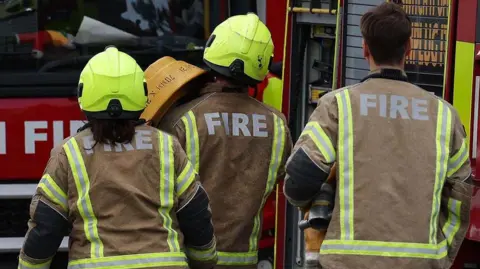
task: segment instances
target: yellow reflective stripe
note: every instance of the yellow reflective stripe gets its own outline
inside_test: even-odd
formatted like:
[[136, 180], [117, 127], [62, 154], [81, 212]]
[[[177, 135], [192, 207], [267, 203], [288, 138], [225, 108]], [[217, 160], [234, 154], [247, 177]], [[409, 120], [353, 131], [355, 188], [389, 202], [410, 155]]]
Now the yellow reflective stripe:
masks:
[[49, 269], [51, 264], [52, 260], [50, 260], [46, 262], [37, 264], [33, 264], [21, 258], [19, 260], [18, 269]]
[[451, 157], [448, 164], [448, 168], [447, 177], [450, 177], [460, 169], [463, 164], [467, 161], [468, 157], [469, 150], [467, 147], [466, 139], [463, 139], [461, 147], [455, 155]]
[[186, 257], [183, 252], [167, 252], [165, 253], [139, 254], [130, 255], [114, 256], [89, 259], [85, 259], [70, 261], [68, 265], [68, 269], [81, 269], [85, 268], [92, 269], [96, 268], [100, 269], [139, 268], [171, 266], [178, 266], [187, 267]]
[[438, 102], [437, 122], [436, 131], [436, 161], [435, 182], [433, 191], [432, 208], [430, 221], [429, 238], [429, 244], [437, 244], [438, 218], [441, 201], [441, 192], [443, 188], [446, 177], [448, 162], [449, 151], [450, 147], [451, 127], [452, 118], [450, 109], [440, 100]]
[[177, 196], [181, 196], [188, 188], [194, 180], [196, 174], [192, 165], [188, 160], [187, 164], [183, 170], [177, 178], [176, 183], [176, 188], [175, 186]]
[[50, 201], [51, 201], [62, 208], [65, 212], [68, 212], [67, 200], [67, 196], [63, 190], [59, 187], [49, 174], [45, 174], [40, 181], [38, 185], [38, 189], [39, 188], [46, 194]]
[[340, 236], [342, 240], [354, 240], [354, 204], [353, 199], [354, 175], [353, 152], [353, 126], [351, 104], [348, 90], [345, 90], [335, 95], [337, 100], [339, 112], [339, 138], [338, 145], [339, 183], [340, 219]]
[[273, 113], [274, 130], [272, 146], [272, 151], [268, 174], [267, 182], [261, 205], [257, 213], [254, 218], [254, 225], [250, 236], [249, 243], [249, 252], [256, 252], [258, 249], [258, 244], [260, 229], [260, 225], [261, 215], [265, 203], [273, 189], [277, 179], [278, 171], [283, 157], [283, 153], [285, 145], [285, 127], [281, 118], [280, 118]]
[[187, 247], [186, 250], [187, 255], [189, 259], [192, 259], [198, 261], [206, 261], [215, 259], [217, 256], [216, 247], [215, 243], [213, 246], [205, 250], [200, 250], [192, 248]]
[[90, 249], [91, 257], [103, 257], [104, 253], [103, 254], [104, 247], [98, 233], [98, 221], [95, 216], [89, 194], [90, 188], [89, 176], [88, 175], [81, 152], [75, 138], [71, 138], [63, 147], [66, 153], [72, 172], [78, 194], [77, 206], [84, 224], [84, 231], [88, 241], [91, 243]]
[[256, 252], [218, 252], [218, 260], [217, 265], [252, 265], [257, 264], [258, 260], [258, 252], [254, 251]]
[[325, 159], [327, 163], [331, 163], [335, 161], [336, 156], [333, 144], [329, 138], [321, 127], [318, 122], [309, 122], [300, 136], [308, 135], [313, 141]]
[[437, 259], [441, 259], [446, 256], [448, 251], [446, 241], [443, 241], [439, 244], [404, 243], [396, 242], [388, 242], [352, 240], [325, 240], [322, 244], [320, 254], [360, 255], [388, 257], [416, 258]]
[[461, 221], [460, 215], [461, 213], [461, 201], [460, 201], [450, 198], [448, 202], [448, 204], [449, 212], [447, 221], [444, 226], [442, 230], [445, 237], [448, 245], [452, 245], [451, 244], [454, 238], [460, 227]]
[[160, 158], [160, 165], [161, 169], [160, 176], [160, 208], [157, 210], [163, 219], [163, 225], [168, 233], [168, 238], [167, 242], [171, 252], [179, 252], [180, 248], [178, 238], [178, 234], [172, 227], [173, 222], [171, 216], [172, 209], [174, 205], [174, 193], [175, 187], [174, 172], [173, 139], [170, 135], [159, 131], [158, 141]]
[[192, 111], [190, 111], [181, 119], [184, 124], [186, 131], [186, 151], [189, 159], [194, 166], [196, 171], [199, 172], [199, 164], [200, 160], [199, 155], [199, 139], [197, 130], [196, 118]]

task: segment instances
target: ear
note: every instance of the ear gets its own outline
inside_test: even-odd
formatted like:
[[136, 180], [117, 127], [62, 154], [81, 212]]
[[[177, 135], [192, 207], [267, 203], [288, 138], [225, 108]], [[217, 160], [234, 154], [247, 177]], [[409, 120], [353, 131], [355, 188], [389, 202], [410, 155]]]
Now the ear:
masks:
[[405, 57], [409, 56], [411, 51], [411, 38], [409, 38], [406, 44], [405, 51]]
[[362, 43], [363, 53], [364, 58], [368, 60], [370, 56], [371, 55], [367, 44], [366, 44], [364, 39], [362, 39]]

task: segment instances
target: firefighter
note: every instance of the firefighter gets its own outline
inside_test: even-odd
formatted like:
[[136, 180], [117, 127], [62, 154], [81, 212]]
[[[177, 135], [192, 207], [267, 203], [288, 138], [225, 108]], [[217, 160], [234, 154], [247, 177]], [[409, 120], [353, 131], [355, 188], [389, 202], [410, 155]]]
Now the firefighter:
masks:
[[470, 162], [468, 156], [468, 144], [465, 131], [456, 110], [444, 100], [410, 83], [404, 71], [405, 59], [411, 49], [411, 21], [402, 8], [395, 3], [384, 3], [363, 14], [360, 24], [361, 32], [364, 40], [363, 52], [372, 72], [358, 84], [336, 90], [323, 96], [295, 146], [286, 166], [287, 174], [284, 190], [290, 203], [301, 208], [308, 207], [319, 193], [335, 161], [337, 168], [337, 186], [334, 207], [325, 240], [320, 249], [320, 265], [325, 269], [340, 268], [375, 269], [394, 268], [405, 269], [450, 268], [468, 229], [470, 201], [472, 194]]
[[94, 56], [87, 64], [81, 74], [78, 89], [78, 101], [88, 120], [88, 124], [79, 130], [78, 134], [65, 140], [62, 145], [54, 148], [30, 206], [29, 228], [19, 259], [19, 268], [47, 269], [63, 238], [71, 227], [69, 246], [69, 268], [187, 268], [213, 268], [217, 260], [214, 234], [208, 197], [184, 151], [176, 138], [138, 121], [147, 99], [143, 71], [132, 57], [109, 46], [105, 51]]
[[272, 63], [267, 74], [264, 80], [254, 88], [249, 88], [249, 95], [256, 98], [266, 104], [282, 112], [283, 87], [282, 80], [282, 72], [283, 64], [281, 61]]
[[200, 92], [200, 97], [177, 107], [167, 113], [160, 123], [159, 127], [173, 134], [177, 137], [200, 176], [210, 198], [213, 222], [217, 239], [218, 259], [217, 268], [228, 266], [237, 266], [241, 268], [256, 268], [258, 249], [262, 219], [262, 210], [265, 202], [278, 180], [284, 176], [284, 165], [291, 149], [292, 142], [284, 116], [278, 111], [248, 96], [248, 87], [256, 85], [264, 79], [268, 71], [268, 67], [273, 55], [273, 45], [269, 30], [254, 13], [231, 17], [216, 27], [208, 40], [204, 54], [204, 60], [215, 77], [215, 82], [209, 83]]

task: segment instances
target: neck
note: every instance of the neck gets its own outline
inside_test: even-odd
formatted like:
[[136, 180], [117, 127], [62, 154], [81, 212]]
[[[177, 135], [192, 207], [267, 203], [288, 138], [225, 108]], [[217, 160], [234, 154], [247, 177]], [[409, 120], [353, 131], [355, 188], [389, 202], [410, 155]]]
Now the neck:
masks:
[[401, 64], [397, 65], [382, 65], [384, 64], [377, 65], [374, 61], [370, 61], [370, 71], [373, 72], [382, 69], [396, 69], [404, 71], [404, 65], [403, 60]]

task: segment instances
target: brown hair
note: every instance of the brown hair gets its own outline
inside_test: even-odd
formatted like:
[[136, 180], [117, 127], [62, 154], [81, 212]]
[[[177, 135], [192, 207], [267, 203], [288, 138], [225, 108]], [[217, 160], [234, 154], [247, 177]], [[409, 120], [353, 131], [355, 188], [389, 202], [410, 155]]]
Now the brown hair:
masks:
[[406, 46], [411, 34], [411, 20], [400, 5], [388, 2], [380, 5], [372, 9], [363, 15], [360, 22], [361, 33], [365, 41], [376, 64], [400, 64], [404, 57], [406, 52]]
[[131, 142], [135, 134], [135, 128], [139, 123], [138, 121], [130, 120], [108, 120], [90, 119], [89, 122], [90, 127], [93, 134], [94, 141], [97, 143], [101, 143], [106, 144], [115, 145], [115, 143], [127, 143]]

